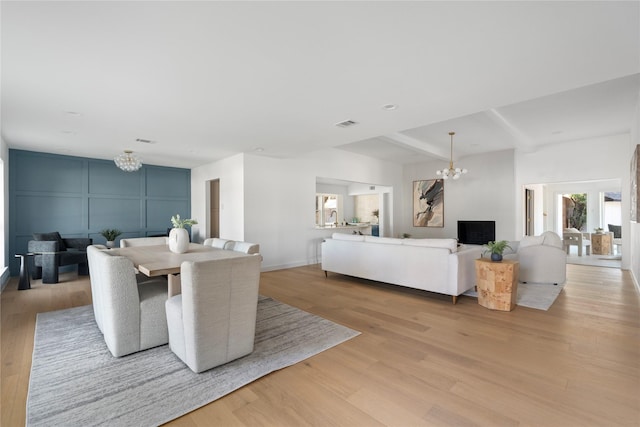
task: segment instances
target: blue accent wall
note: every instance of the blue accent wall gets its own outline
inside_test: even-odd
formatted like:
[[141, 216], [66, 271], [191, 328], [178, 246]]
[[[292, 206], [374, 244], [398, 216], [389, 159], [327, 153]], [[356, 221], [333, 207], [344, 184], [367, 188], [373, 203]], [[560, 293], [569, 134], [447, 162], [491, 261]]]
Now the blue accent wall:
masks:
[[9, 150], [9, 256], [11, 276], [19, 273], [19, 264], [14, 254], [27, 252], [27, 243], [32, 237], [32, 233], [58, 231], [64, 237], [89, 237], [97, 244], [104, 244], [105, 240], [99, 233], [104, 228], [117, 228], [124, 233], [118, 238], [140, 237], [164, 234], [171, 225], [170, 217], [178, 213], [184, 218], [190, 218], [190, 169], [184, 169], [144, 165], [138, 172], [125, 172], [116, 167], [112, 161], [50, 154], [19, 150]]

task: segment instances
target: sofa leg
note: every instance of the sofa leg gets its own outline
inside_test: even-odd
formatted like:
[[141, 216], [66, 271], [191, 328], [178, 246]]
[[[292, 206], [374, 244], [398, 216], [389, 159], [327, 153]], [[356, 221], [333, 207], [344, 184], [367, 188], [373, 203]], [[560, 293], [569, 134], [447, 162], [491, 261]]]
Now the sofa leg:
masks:
[[325, 269], [324, 274], [325, 272], [325, 278], [329, 277], [328, 276], [328, 273]]
[[453, 301], [454, 306], [457, 302], [457, 296], [453, 295], [455, 296], [452, 296], [453, 300]]
[[37, 280], [42, 278], [42, 267], [40, 266], [34, 266], [34, 268], [32, 270], [32, 278], [33, 280]]

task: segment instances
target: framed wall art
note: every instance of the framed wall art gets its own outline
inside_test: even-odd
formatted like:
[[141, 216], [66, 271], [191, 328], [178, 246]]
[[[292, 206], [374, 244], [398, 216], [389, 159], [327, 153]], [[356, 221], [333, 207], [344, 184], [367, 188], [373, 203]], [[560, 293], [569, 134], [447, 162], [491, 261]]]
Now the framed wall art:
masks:
[[444, 179], [433, 179], [431, 180], [422, 180], [413, 182], [413, 227], [444, 227]]

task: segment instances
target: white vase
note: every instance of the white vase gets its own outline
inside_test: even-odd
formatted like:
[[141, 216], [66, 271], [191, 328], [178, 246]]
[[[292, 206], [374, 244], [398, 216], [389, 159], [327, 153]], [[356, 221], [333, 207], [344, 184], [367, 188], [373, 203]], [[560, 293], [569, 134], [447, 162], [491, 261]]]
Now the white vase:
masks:
[[182, 228], [172, 228], [169, 235], [169, 248], [171, 252], [178, 253], [184, 253], [188, 251], [189, 245], [189, 235], [186, 229]]
[[115, 241], [109, 241], [109, 239], [106, 243], [106, 246], [109, 248], [114, 248], [115, 246]]

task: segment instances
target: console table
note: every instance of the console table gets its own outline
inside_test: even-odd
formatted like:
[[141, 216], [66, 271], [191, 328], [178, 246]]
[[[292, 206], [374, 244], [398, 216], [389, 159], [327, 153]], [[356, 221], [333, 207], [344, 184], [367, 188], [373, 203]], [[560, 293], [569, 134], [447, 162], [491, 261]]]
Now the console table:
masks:
[[499, 262], [494, 262], [487, 258], [475, 259], [477, 285], [478, 301], [479, 304], [489, 309], [503, 311], [511, 311], [516, 305], [519, 265], [519, 261], [509, 260], [503, 260]]

